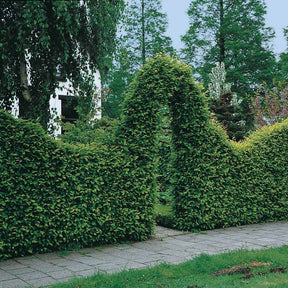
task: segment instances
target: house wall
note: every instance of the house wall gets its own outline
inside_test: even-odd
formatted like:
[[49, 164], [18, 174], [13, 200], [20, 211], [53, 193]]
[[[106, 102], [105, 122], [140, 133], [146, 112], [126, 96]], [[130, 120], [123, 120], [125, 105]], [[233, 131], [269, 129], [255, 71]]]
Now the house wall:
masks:
[[[50, 122], [55, 128], [54, 132], [54, 136], [57, 137], [61, 132], [61, 126], [59, 122], [61, 118], [62, 110], [62, 102], [59, 96], [75, 96], [75, 91], [72, 84], [70, 80], [65, 81], [61, 81], [59, 87], [55, 89], [56, 97], [50, 96], [50, 111], [52, 118]], [[94, 75], [94, 82], [97, 88], [97, 96], [95, 100], [96, 107], [99, 108], [95, 116], [95, 119], [100, 119], [101, 117], [101, 76], [98, 70]], [[15, 117], [19, 117], [19, 102], [16, 98], [12, 110], [12, 115]]]
[[[56, 96], [55, 98], [51, 96], [50, 101], [50, 112], [52, 116], [51, 122], [55, 128], [54, 134], [57, 138], [57, 135], [61, 134], [61, 126], [59, 122], [59, 117], [61, 120], [62, 112], [62, 102], [60, 98], [60, 96], [75, 96], [75, 92], [72, 85], [71, 81], [68, 80], [64, 82], [60, 82], [60, 86], [56, 89]], [[97, 71], [94, 76], [94, 82], [97, 88], [97, 96], [95, 100], [95, 106], [100, 109], [98, 109], [96, 115], [95, 114], [95, 119], [100, 119], [101, 117], [101, 77], [99, 72]]]

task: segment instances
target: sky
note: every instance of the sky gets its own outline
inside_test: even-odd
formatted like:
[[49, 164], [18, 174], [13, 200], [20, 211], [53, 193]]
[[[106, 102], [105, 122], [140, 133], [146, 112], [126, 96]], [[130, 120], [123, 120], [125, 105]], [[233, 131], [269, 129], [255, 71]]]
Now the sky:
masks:
[[[180, 37], [185, 34], [188, 29], [189, 20], [187, 13], [188, 7], [191, 0], [162, 0], [163, 12], [166, 12], [168, 17], [168, 25], [167, 34], [171, 37], [173, 42], [173, 46], [178, 49], [183, 47]], [[282, 32], [284, 27], [288, 27], [288, 0], [265, 0], [266, 6], [267, 6], [266, 25], [273, 28], [276, 33], [276, 38], [273, 43], [274, 52], [278, 54], [285, 51], [287, 44]]]

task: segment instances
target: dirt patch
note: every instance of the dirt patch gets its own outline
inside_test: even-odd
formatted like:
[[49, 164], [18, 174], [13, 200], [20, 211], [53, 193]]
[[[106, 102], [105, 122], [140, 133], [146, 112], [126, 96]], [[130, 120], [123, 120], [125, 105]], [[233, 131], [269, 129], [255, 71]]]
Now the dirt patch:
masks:
[[278, 267], [274, 268], [271, 268], [269, 269], [270, 273], [286, 273], [287, 271], [288, 270], [284, 267]]
[[217, 276], [227, 275], [240, 274], [247, 274], [251, 272], [251, 268], [248, 266], [237, 265], [228, 268], [217, 271], [212, 273], [212, 275]]
[[228, 275], [241, 274], [243, 275], [242, 279], [249, 279], [257, 275], [258, 276], [264, 276], [268, 274], [269, 273], [286, 273], [287, 269], [284, 267], [279, 267], [271, 268], [268, 270], [258, 272], [254, 270], [258, 268], [263, 268], [267, 267], [271, 265], [271, 262], [261, 262], [256, 260], [248, 264], [246, 264], [236, 265], [231, 267], [216, 271], [211, 274], [214, 276], [221, 276]]

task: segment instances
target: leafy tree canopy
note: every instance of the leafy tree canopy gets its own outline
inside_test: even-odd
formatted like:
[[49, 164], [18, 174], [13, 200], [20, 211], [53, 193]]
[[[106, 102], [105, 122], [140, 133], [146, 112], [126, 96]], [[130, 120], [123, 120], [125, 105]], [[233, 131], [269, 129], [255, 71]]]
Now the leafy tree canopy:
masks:
[[246, 98], [246, 93], [251, 93], [257, 84], [261, 84], [264, 80], [267, 83], [271, 82], [275, 71], [275, 57], [269, 44], [274, 35], [273, 31], [269, 28], [265, 28], [265, 18], [266, 8], [263, 0], [195, 0], [190, 3], [188, 13], [190, 21], [190, 26], [187, 32], [182, 38], [185, 46], [182, 52], [187, 63], [191, 64], [195, 69], [196, 75], [207, 85], [209, 80], [208, 75], [215, 63], [219, 62], [223, 62], [227, 70], [227, 81], [233, 84], [232, 88], [240, 98]]
[[156, 55], [160, 52], [165, 52], [173, 55], [175, 51], [172, 47], [172, 39], [165, 34], [168, 25], [167, 16], [162, 10], [161, 0], [130, 0], [126, 2], [126, 8], [121, 22], [119, 25], [119, 39], [115, 56], [115, 60], [106, 80], [108, 88], [108, 92], [104, 101], [104, 114], [117, 119], [121, 113], [119, 107], [123, 100], [123, 94], [134, 77], [135, 73], [140, 69], [147, 59]]
[[32, 1], [12, 1], [6, 0], [0, 2], [0, 55], [0, 102], [2, 107], [10, 109], [15, 98], [19, 100], [20, 106], [20, 116], [35, 119], [39, 117], [43, 127], [47, 128], [49, 117], [49, 97], [53, 94], [58, 83], [57, 76], [59, 72], [65, 77], [69, 78], [80, 91], [86, 91], [86, 96], [93, 94], [92, 79], [86, 79], [88, 75], [96, 69], [103, 70], [107, 64], [108, 57], [113, 51], [115, 44], [116, 25], [118, 21], [123, 4], [123, 0], [110, 0], [56, 1], [52, 0]]

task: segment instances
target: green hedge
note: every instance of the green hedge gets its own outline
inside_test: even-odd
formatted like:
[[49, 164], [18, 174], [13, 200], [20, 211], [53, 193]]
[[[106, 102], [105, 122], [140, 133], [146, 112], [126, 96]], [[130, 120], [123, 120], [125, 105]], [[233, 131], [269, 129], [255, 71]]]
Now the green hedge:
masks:
[[120, 123], [110, 144], [102, 144], [86, 146], [73, 146], [57, 142], [45, 135], [39, 126], [20, 120], [16, 120], [4, 112], [0, 112], [0, 222], [2, 226], [0, 234], [0, 248], [1, 258], [5, 258], [33, 253], [87, 246], [102, 243], [110, 243], [123, 240], [145, 240], [152, 234], [154, 220], [153, 218], [156, 189], [158, 138], [164, 108], [170, 112], [172, 134], [173, 174], [174, 217], [176, 228], [189, 230], [204, 229], [284, 219], [288, 219], [287, 182], [288, 121], [266, 128], [254, 134], [246, 141], [238, 144], [228, 140], [226, 134], [219, 125], [211, 120], [207, 104], [207, 100], [193, 80], [190, 67], [167, 56], [158, 55], [155, 59], [150, 59], [136, 77], [126, 98]]
[[207, 99], [193, 79], [190, 67], [167, 56], [158, 55], [155, 59], [151, 59], [143, 68], [138, 75], [133, 88], [133, 92], [126, 105], [124, 111], [129, 116], [125, 118], [123, 128], [118, 135], [125, 135], [128, 131], [131, 136], [129, 146], [137, 148], [130, 153], [137, 154], [139, 158], [143, 159], [149, 155], [156, 155], [158, 144], [157, 134], [161, 124], [161, 111], [169, 109], [172, 133], [173, 171], [173, 187], [175, 224], [179, 229], [192, 230], [207, 229], [276, 220], [288, 219], [287, 183], [288, 175], [287, 150], [288, 141], [287, 121], [257, 132], [244, 142], [239, 144], [228, 140], [227, 135], [217, 122], [212, 119], [208, 109]]
[[138, 169], [138, 163], [134, 156], [126, 152], [127, 148], [118, 144], [92, 146], [88, 148], [84, 146], [73, 146], [56, 141], [45, 135], [40, 126], [21, 120], [16, 120], [2, 111], [0, 117], [0, 221], [1, 225], [0, 236], [0, 254], [1, 259], [35, 253], [40, 253], [49, 251], [85, 247], [102, 243], [112, 243], [124, 240], [145, 240], [151, 235], [154, 223], [153, 214], [153, 209], [155, 191], [151, 191], [149, 175], [145, 175], [145, 169]]

